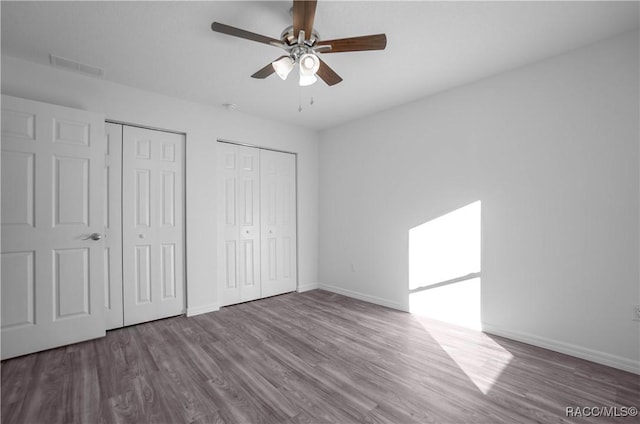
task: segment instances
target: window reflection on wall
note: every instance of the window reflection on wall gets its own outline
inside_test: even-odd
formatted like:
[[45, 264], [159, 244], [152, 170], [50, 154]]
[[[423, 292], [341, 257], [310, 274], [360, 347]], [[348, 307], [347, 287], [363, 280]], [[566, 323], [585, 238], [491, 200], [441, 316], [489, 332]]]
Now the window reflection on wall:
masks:
[[415, 227], [409, 230], [409, 306], [412, 313], [475, 329], [481, 329], [480, 305], [481, 269], [481, 201], [477, 201]]

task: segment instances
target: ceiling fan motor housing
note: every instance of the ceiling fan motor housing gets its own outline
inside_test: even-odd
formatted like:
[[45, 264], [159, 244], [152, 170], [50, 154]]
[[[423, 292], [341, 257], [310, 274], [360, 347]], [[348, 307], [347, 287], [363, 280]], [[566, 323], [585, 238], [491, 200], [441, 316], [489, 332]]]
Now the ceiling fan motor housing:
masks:
[[[281, 35], [281, 39], [286, 45], [292, 46], [298, 44], [298, 38], [294, 34], [294, 26], [288, 26], [282, 31]], [[314, 46], [320, 39], [319, 33], [313, 28], [310, 38], [306, 40], [304, 40], [304, 44], [310, 47]]]

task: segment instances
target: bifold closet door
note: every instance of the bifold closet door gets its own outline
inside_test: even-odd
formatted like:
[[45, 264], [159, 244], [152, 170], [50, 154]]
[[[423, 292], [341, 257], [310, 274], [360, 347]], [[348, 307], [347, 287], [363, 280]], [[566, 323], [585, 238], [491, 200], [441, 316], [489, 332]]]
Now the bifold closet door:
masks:
[[296, 184], [295, 155], [222, 142], [217, 143], [218, 194], [218, 275], [220, 306], [243, 302], [296, 290], [297, 283], [296, 248]]
[[260, 149], [219, 142], [217, 158], [218, 172], [218, 230], [219, 234], [218, 255], [218, 273], [220, 304], [222, 306], [261, 298], [260, 273]]
[[261, 276], [262, 298], [296, 290], [297, 282], [296, 215], [296, 166], [295, 155], [286, 153], [267, 150], [260, 150], [261, 172], [260, 176], [261, 198], [261, 251], [262, 265]]
[[103, 336], [105, 332], [103, 275], [104, 227], [102, 198], [105, 142], [103, 115], [2, 95], [1, 179], [2, 183], [1, 238], [1, 355], [3, 359]]
[[183, 180], [183, 158], [184, 136], [177, 134], [129, 126], [123, 126], [122, 197], [124, 326], [181, 314], [184, 312], [184, 271]]

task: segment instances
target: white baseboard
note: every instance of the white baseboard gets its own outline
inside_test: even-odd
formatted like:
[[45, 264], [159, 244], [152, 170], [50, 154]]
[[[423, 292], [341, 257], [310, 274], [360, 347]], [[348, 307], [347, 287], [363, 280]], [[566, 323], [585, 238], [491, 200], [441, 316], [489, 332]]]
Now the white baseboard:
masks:
[[302, 284], [298, 286], [297, 292], [301, 293], [303, 292], [312, 290], [320, 288], [318, 283], [308, 283], [306, 284]]
[[407, 312], [407, 307], [397, 302], [389, 301], [389, 300], [361, 293], [330, 285], [320, 283], [317, 288], [323, 290], [331, 292], [358, 299], [367, 302], [406, 312]]
[[626, 358], [572, 344], [537, 336], [529, 333], [507, 330], [483, 322], [482, 327], [484, 332], [529, 344], [573, 356], [633, 373], [640, 374], [640, 362]]
[[192, 307], [188, 307], [187, 309], [186, 316], [190, 317], [211, 312], [214, 312], [219, 310], [219, 305], [217, 304], [207, 304], [209, 305], [204, 305]]

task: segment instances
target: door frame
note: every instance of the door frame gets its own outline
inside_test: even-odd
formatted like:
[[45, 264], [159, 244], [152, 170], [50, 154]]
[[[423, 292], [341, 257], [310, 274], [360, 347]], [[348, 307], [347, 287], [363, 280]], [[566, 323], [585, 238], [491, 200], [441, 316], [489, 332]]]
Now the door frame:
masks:
[[[221, 138], [217, 138], [216, 142], [259, 149], [282, 153], [290, 154], [294, 155], [295, 196], [295, 212], [296, 224], [295, 228], [296, 234], [296, 250], [295, 254], [296, 268], [296, 292], [300, 290], [299, 273], [299, 238], [298, 240], [299, 230], [298, 199], [299, 195], [298, 172], [298, 153], [296, 152], [266, 147], [259, 145], [235, 141]], [[220, 289], [217, 281], [216, 288], [216, 292]], [[218, 153], [216, 147], [216, 156]], [[215, 218], [219, 220], [219, 217]]]

